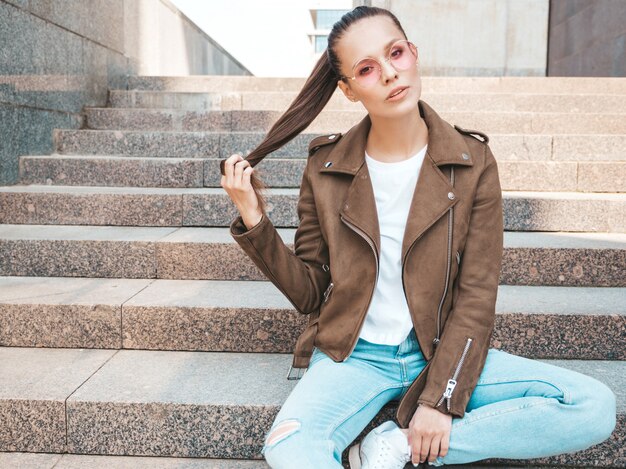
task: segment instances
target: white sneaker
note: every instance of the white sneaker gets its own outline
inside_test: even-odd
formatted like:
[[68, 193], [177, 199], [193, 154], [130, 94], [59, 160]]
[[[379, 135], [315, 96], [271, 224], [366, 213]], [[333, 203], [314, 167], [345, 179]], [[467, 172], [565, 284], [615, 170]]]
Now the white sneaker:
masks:
[[383, 423], [368, 433], [359, 444], [353, 445], [349, 451], [349, 463], [351, 469], [404, 469], [407, 463], [411, 461], [410, 449], [406, 435], [401, 430], [394, 421], [389, 420]]

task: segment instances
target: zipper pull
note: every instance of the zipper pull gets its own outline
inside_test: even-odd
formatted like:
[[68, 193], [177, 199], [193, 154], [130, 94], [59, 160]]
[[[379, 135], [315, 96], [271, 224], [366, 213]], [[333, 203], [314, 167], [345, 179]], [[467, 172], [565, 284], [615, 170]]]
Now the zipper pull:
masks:
[[456, 254], [457, 264], [460, 264], [460, 254], [458, 250], [457, 249]]
[[325, 303], [328, 299], [330, 293], [334, 285], [333, 282], [331, 282], [324, 293], [324, 301]]
[[444, 399], [445, 398], [451, 398], [452, 394], [453, 391], [457, 383], [455, 379], [449, 379], [447, 383], [447, 385], [446, 389], [443, 394]]

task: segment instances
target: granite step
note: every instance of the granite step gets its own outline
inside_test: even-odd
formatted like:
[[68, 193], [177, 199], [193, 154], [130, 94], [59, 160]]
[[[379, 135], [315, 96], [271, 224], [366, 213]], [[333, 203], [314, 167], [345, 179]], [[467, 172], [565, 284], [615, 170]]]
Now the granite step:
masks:
[[[116, 456], [90, 455], [63, 453], [0, 452], [0, 466], [4, 469], [82, 469], [86, 468], [93, 469], [270, 469], [269, 465], [263, 460], [200, 458], [133, 456]], [[499, 469], [504, 469], [501, 465]]]
[[[19, 170], [19, 184], [80, 186], [147, 187], [178, 188], [221, 187], [219, 166], [221, 159], [215, 158], [183, 158], [80, 155], [67, 155], [53, 154], [49, 155], [21, 156]], [[299, 181], [294, 185], [288, 185], [297, 179], [297, 175], [289, 173], [298, 171], [301, 178], [305, 160], [285, 159], [277, 159], [267, 162], [278, 171], [285, 172], [280, 178], [274, 177], [276, 181], [283, 181], [283, 187], [299, 187]], [[575, 170], [572, 165], [566, 163], [559, 169], [564, 173], [571, 173]], [[598, 187], [598, 182], [586, 181], [581, 183], [581, 187]], [[619, 182], [617, 186], [611, 185], [611, 192], [616, 192]], [[612, 168], [612, 172], [620, 172], [619, 168]], [[598, 169], [603, 167], [594, 165]]]
[[[89, 130], [53, 129], [53, 137], [56, 153], [70, 155], [116, 155], [145, 157], [226, 158], [234, 153], [247, 154], [263, 140], [265, 134], [261, 132], [236, 132], [232, 131], [216, 132], [176, 132], [113, 130]], [[309, 142], [321, 133], [301, 133], [279, 149], [269, 154], [267, 158], [294, 158], [307, 159]], [[549, 151], [550, 137], [538, 136], [530, 145], [541, 149], [546, 155]], [[610, 148], [596, 150], [596, 155], [608, 150], [608, 159], [626, 160], [623, 156], [617, 157]], [[614, 136], [608, 144], [619, 144], [619, 136]], [[507, 139], [505, 143], [513, 145], [522, 143]]]
[[[179, 280], [266, 280], [266, 278], [230, 235], [228, 227], [161, 227], [1, 224], [0, 229], [0, 275], [21, 276], [114, 278], [157, 278]], [[626, 279], [623, 275], [623, 267], [626, 263], [626, 233], [514, 232], [504, 231], [504, 251], [500, 283], [504, 285], [626, 287]], [[292, 250], [296, 228], [278, 228], [278, 232], [287, 247]]]
[[[53, 452], [102, 455], [185, 457], [260, 460], [263, 440], [281, 406], [298, 381], [285, 379], [291, 360], [291, 354], [214, 352], [78, 349], [54, 348], [1, 347], [0, 352], [0, 375], [7, 377], [0, 389], [0, 412], [3, 422], [0, 432], [0, 448], [4, 451]], [[626, 437], [626, 396], [624, 392], [626, 361], [584, 360], [540, 360], [547, 363], [585, 374], [606, 383], [617, 396], [617, 426], [608, 441], [578, 452], [517, 462], [527, 464], [589, 465], [597, 467], [618, 467], [626, 462], [621, 451]], [[386, 404], [355, 440], [360, 441], [370, 430], [384, 421], [394, 418], [397, 400]]]
[[[82, 130], [54, 129], [53, 134], [56, 152], [62, 154], [87, 155], [112, 155], [161, 157], [204, 158], [226, 158], [234, 153], [247, 154], [259, 144], [266, 135], [265, 131], [261, 132], [188, 132], [105, 130]], [[626, 155], [623, 150], [626, 146], [626, 135], [599, 135], [589, 134], [569, 135], [491, 134], [489, 145], [498, 161], [626, 161]], [[266, 158], [307, 158], [309, 142], [321, 133], [315, 133], [301, 133], [282, 147], [269, 154]], [[336, 128], [330, 132], [337, 132]]]
[[[604, 94], [564, 94], [560, 92], [550, 94], [522, 93], [509, 93], [422, 93], [421, 98], [439, 112], [448, 111], [464, 111], [474, 109], [484, 112], [520, 112], [603, 113], [622, 114], [626, 108], [626, 95]], [[250, 91], [182, 92], [127, 90], [109, 90], [108, 107], [119, 108], [155, 109], [160, 108], [193, 110], [197, 111], [214, 110], [259, 110], [284, 112], [297, 96], [298, 91], [286, 92], [267, 91], [261, 92]], [[337, 90], [324, 108], [330, 110], [348, 110], [363, 109], [362, 104], [348, 101], [341, 91]]]
[[[548, 93], [571, 94], [606, 94], [626, 95], [626, 78], [622, 77], [516, 77], [512, 76], [494, 77], [458, 77], [422, 76], [421, 81], [423, 95], [431, 93], [527, 93], [544, 94]], [[128, 90], [168, 91], [173, 92], [230, 92], [243, 91], [266, 92], [299, 92], [308, 77], [260, 77], [238, 76], [188, 76], [182, 77], [160, 76], [130, 76], [128, 83]]]
[[[0, 466], [4, 469], [23, 469], [27, 468], [40, 469], [81, 469], [85, 468], [94, 469], [269, 469], [269, 465], [263, 460], [222, 459], [208, 458], [185, 458], [138, 456], [115, 456], [46, 453], [10, 452], [0, 452]], [[446, 465], [447, 468], [460, 469], [471, 467], [486, 469], [518, 469], [520, 466], [484, 464], [477, 462], [460, 465]], [[567, 466], [550, 466], [526, 465], [525, 469], [552, 469], [556, 467], [569, 467]], [[413, 464], [407, 464], [404, 469], [414, 469]], [[347, 469], [349, 465], [343, 464]]]
[[[108, 225], [123, 226], [227, 226], [240, 213], [223, 188], [178, 188], [28, 185], [17, 184], [12, 186], [0, 186], [0, 223], [7, 224]], [[553, 231], [626, 232], [626, 193], [547, 192], [537, 191], [503, 191], [504, 229], [511, 231]], [[299, 190], [295, 188], [268, 188], [265, 192], [268, 205], [268, 216], [277, 227], [296, 227], [300, 223], [296, 212]]]
[[[130, 187], [221, 187], [220, 158], [159, 158], [122, 156], [66, 155], [20, 156], [20, 184], [101, 186]], [[626, 192], [626, 162], [618, 161], [499, 161], [498, 166], [502, 190], [521, 191], [550, 191], [605, 192]], [[257, 168], [257, 173], [268, 186], [276, 188], [299, 188], [306, 162], [305, 158], [268, 158]]]
[[[0, 276], [0, 346], [25, 347], [48, 347], [271, 353], [291, 353], [299, 335], [307, 325], [307, 317], [297, 312], [288, 299], [269, 281], [238, 281], [47, 277]], [[491, 346], [540, 358], [626, 360], [626, 303], [626, 288], [587, 287], [515, 286], [499, 285], [496, 309], [496, 325]]]
[[[174, 109], [95, 108], [85, 107], [86, 128], [97, 130], [118, 130], [177, 131], [187, 132], [204, 131], [266, 131], [283, 113], [278, 111], [246, 110], [225, 111]], [[489, 134], [539, 134], [543, 135], [566, 134], [571, 135], [582, 134], [626, 134], [626, 114], [603, 112], [599, 113], [579, 112], [574, 114], [561, 112], [542, 113], [514, 111], [500, 112], [486, 112], [480, 111], [442, 111], [438, 112], [441, 117], [452, 124], [457, 124], [464, 128], [477, 129]], [[359, 123], [366, 114], [364, 108], [356, 108], [352, 110], [323, 110], [305, 130], [320, 133], [341, 131]]]

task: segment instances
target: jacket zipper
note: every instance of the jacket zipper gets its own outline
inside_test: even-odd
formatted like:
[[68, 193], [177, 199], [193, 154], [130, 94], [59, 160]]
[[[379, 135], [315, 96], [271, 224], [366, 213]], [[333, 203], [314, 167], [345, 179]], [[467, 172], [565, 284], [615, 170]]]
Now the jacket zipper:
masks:
[[324, 298], [323, 302], [325, 303], [327, 301], [330, 294], [334, 286], [334, 282], [330, 282], [329, 286], [327, 288], [324, 293]]
[[[453, 207], [450, 207], [449, 211], [448, 230], [447, 268], [446, 273], [446, 280], [444, 290], [439, 305], [437, 315], [437, 335], [433, 340], [433, 353], [440, 341], [440, 333], [441, 313], [444, 300], [448, 290], [451, 259], [452, 236], [453, 228]], [[402, 278], [403, 288], [406, 297], [406, 291], [404, 285], [404, 266], [406, 258], [414, 244], [419, 238], [419, 236], [408, 249], [402, 262]], [[451, 166], [450, 178], [452, 186], [454, 187], [454, 167]], [[459, 258], [457, 250], [457, 261]]]
[[437, 403], [435, 407], [437, 407], [447, 398], [446, 406], [449, 413], [450, 410], [450, 401], [455, 387], [457, 383], [456, 380], [459, 374], [469, 348], [471, 344], [473, 339], [468, 337], [461, 357], [457, 365], [452, 378], [448, 380], [446, 389]]
[[341, 361], [344, 362], [349, 358], [357, 344], [364, 322], [364, 319], [372, 299], [376, 286], [378, 278], [379, 262], [378, 255], [375, 247], [373, 242], [363, 231], [347, 220], [341, 215], [341, 221], [343, 222], [366, 240], [372, 249], [376, 260], [376, 273], [374, 285], [370, 294], [367, 305], [365, 309], [366, 312], [363, 319], [361, 321], [356, 337], [353, 342], [351, 349], [347, 356]]

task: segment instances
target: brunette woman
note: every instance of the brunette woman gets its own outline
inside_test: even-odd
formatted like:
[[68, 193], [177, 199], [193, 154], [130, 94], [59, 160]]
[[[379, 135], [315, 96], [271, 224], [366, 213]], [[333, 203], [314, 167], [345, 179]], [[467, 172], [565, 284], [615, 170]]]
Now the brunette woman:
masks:
[[[266, 436], [262, 453], [272, 468], [299, 469], [341, 468], [342, 454], [389, 401], [398, 400], [397, 423], [388, 419], [348, 451], [351, 468], [402, 469], [408, 461], [439, 465], [467, 463], [487, 458], [535, 458], [582, 450], [608, 439], [616, 425], [616, 398], [611, 389], [598, 380], [573, 371], [490, 348], [503, 245], [502, 196], [496, 162], [484, 133], [450, 125], [421, 99], [421, 80], [417, 47], [409, 41], [397, 18], [387, 9], [360, 6], [345, 14], [332, 28], [326, 49], [301, 91], [260, 144], [245, 159], [238, 153], [223, 161], [221, 183], [241, 214], [230, 224], [230, 233], [265, 275], [310, 322], [296, 343], [292, 367], [307, 369], [282, 406]], [[338, 86], [348, 100], [362, 103], [368, 114], [345, 134], [339, 132], [313, 138], [302, 179], [297, 209], [299, 222], [294, 241], [295, 252], [286, 247], [267, 215], [262, 182], [253, 174], [255, 164], [302, 132], [323, 109]]]

